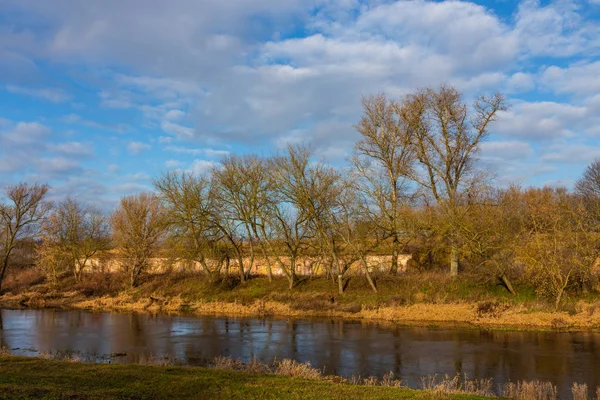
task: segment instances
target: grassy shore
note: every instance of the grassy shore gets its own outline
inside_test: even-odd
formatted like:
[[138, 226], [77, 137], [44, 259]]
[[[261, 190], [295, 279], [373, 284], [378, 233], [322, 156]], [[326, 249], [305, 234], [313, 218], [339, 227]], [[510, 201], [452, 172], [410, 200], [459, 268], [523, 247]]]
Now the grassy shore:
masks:
[[0, 307], [77, 308], [104, 310], [160, 312], [184, 312], [205, 315], [306, 318], [311, 317], [339, 318], [411, 325], [429, 325], [456, 324], [497, 329], [566, 330], [600, 330], [600, 302], [596, 296], [588, 295], [567, 298], [559, 310], [555, 310], [551, 303], [539, 298], [524, 286], [515, 285], [518, 293], [515, 297], [495, 283], [468, 276], [452, 279], [443, 274], [409, 274], [397, 277], [382, 276], [377, 280], [378, 293], [373, 293], [364, 278], [354, 277], [349, 280], [345, 293], [340, 296], [335, 283], [322, 277], [304, 279], [290, 291], [284, 278], [276, 278], [270, 283], [266, 277], [256, 277], [243, 284], [232, 278], [210, 283], [203, 275], [179, 273], [147, 276], [139, 286], [133, 289], [125, 288], [117, 278], [103, 275], [88, 275], [81, 284], [66, 276], [53, 285], [30, 272], [30, 275], [14, 276], [9, 279], [0, 300]]
[[285, 377], [269, 374], [257, 374], [196, 367], [173, 367], [126, 365], [87, 364], [18, 357], [0, 357], [0, 399], [176, 399], [365, 399], [430, 399], [435, 398], [458, 399], [477, 399], [482, 397], [420, 391], [398, 388], [362, 386], [350, 384]]

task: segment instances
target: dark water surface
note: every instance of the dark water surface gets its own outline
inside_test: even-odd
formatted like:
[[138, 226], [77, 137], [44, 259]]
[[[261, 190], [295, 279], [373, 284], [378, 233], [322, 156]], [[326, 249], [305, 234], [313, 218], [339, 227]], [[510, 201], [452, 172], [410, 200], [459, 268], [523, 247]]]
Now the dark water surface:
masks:
[[335, 320], [270, 320], [235, 318], [222, 318], [137, 314], [93, 313], [81, 311], [31, 310], [5, 310], [0, 310], [0, 343], [20, 355], [35, 355], [39, 352], [74, 352], [97, 361], [126, 362], [143, 362], [151, 358], [168, 357], [184, 364], [202, 365], [217, 356], [229, 356], [247, 361], [254, 359], [264, 362], [285, 358], [306, 361], [328, 373], [346, 376], [382, 376], [391, 370], [408, 386], [419, 387], [421, 377], [435, 374], [444, 375], [467, 374], [469, 378], [493, 378], [495, 388], [506, 381], [535, 380], [550, 381], [558, 385], [562, 394], [568, 393], [573, 382], [587, 383], [591, 390], [600, 384], [600, 334], [591, 332], [574, 333], [485, 331], [459, 328], [439, 329], [391, 326]]

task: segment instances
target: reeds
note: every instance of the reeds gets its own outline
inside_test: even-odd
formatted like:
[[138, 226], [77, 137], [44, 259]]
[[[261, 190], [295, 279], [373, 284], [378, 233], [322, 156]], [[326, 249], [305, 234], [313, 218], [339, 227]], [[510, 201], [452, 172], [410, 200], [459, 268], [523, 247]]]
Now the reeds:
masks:
[[553, 400], [557, 399], [557, 390], [556, 386], [549, 382], [537, 381], [532, 381], [528, 382], [524, 381], [520, 381], [516, 383], [511, 382], [504, 384], [502, 392], [502, 396], [510, 399], [519, 400]]
[[421, 379], [421, 386], [423, 390], [438, 393], [463, 394], [471, 394], [488, 397], [494, 396], [492, 389], [492, 379], [469, 379], [466, 374], [462, 375], [458, 374], [453, 377], [446, 375], [442, 377], [435, 375], [431, 375]]

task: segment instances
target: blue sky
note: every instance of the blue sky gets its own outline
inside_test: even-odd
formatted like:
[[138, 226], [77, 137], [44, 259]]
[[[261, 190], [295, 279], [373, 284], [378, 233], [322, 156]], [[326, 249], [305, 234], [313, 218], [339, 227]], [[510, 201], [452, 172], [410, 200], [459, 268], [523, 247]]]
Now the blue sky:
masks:
[[66, 0], [0, 0], [0, 185], [24, 181], [50, 182], [55, 200], [67, 194], [110, 210], [120, 196], [151, 189], [151, 179], [166, 170], [180, 169], [200, 173], [213, 167], [224, 154], [252, 152], [267, 155], [290, 143], [309, 142], [320, 157], [341, 166], [359, 136], [352, 126], [361, 118], [360, 96], [382, 92], [398, 97], [420, 87], [449, 83], [458, 87], [467, 98], [497, 91], [506, 93], [512, 108], [501, 114], [481, 152], [481, 164], [497, 175], [497, 184], [520, 183], [527, 185], [572, 185], [588, 163], [600, 155], [600, 1], [487, 1], [467, 2], [332, 0], [175, 0], [119, 0], [91, 1]]

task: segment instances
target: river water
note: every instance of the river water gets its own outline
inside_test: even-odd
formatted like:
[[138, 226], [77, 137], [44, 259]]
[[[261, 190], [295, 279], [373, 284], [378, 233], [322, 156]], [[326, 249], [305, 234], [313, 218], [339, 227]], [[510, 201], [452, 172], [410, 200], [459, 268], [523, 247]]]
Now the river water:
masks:
[[36, 355], [40, 352], [72, 352], [96, 362], [139, 362], [167, 357], [177, 363], [201, 365], [218, 356], [229, 356], [247, 361], [254, 359], [263, 362], [287, 358], [303, 362], [310, 361], [313, 366], [325, 369], [326, 373], [347, 376], [357, 375], [381, 377], [390, 370], [408, 386], [419, 388], [422, 376], [467, 374], [468, 378], [493, 378], [495, 388], [508, 381], [535, 380], [551, 381], [558, 386], [560, 394], [568, 393], [573, 382], [587, 383], [591, 390], [600, 384], [600, 334], [591, 332], [569, 333], [539, 332], [509, 332], [454, 328], [443, 329], [394, 326], [336, 320], [293, 320], [203, 317], [139, 314], [97, 313], [81, 311], [33, 310], [4, 310], [0, 311], [0, 344], [19, 355]]

